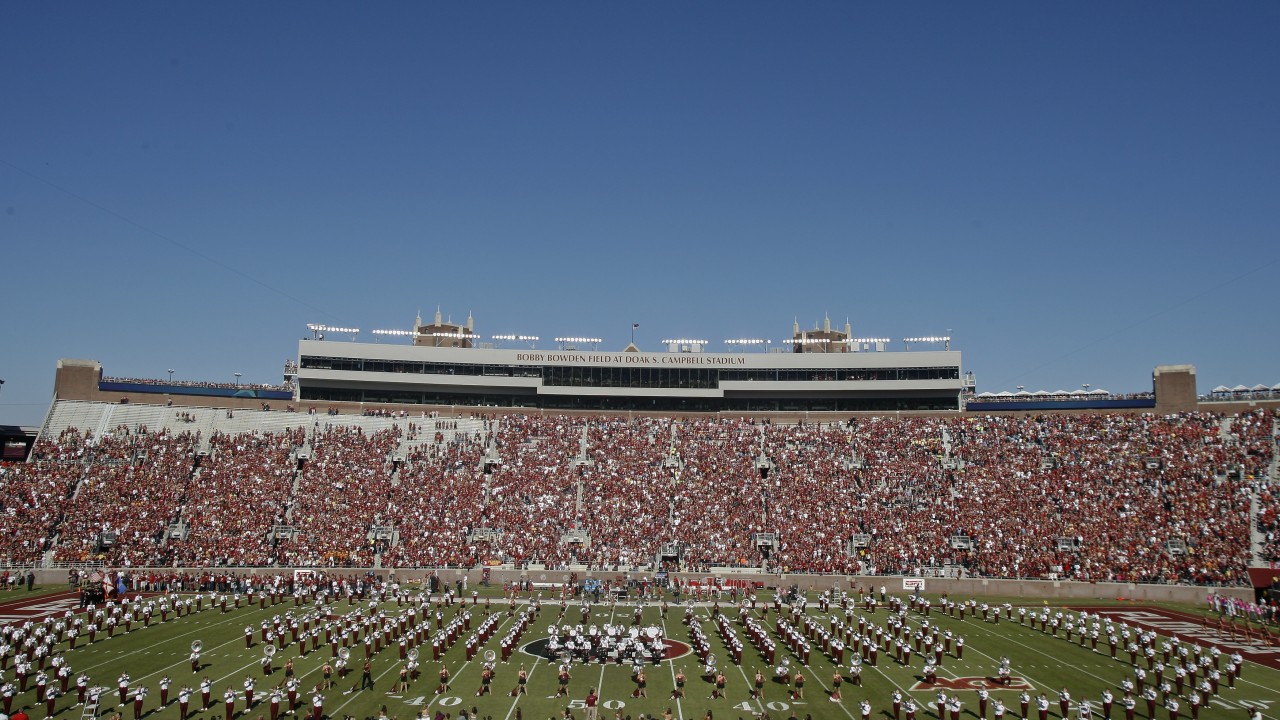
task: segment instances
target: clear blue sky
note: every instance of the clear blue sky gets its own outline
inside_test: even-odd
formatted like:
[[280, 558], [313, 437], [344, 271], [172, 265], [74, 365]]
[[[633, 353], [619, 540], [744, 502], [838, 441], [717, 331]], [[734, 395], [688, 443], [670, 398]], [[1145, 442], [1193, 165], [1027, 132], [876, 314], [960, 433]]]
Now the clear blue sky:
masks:
[[637, 321], [639, 346], [656, 351], [663, 336], [785, 338], [794, 316], [810, 327], [826, 313], [861, 334], [893, 337], [950, 332], [983, 390], [1100, 387], [1115, 391], [1147, 390], [1155, 364], [1195, 363], [1202, 392], [1213, 386], [1280, 382], [1277, 295], [1280, 200], [1280, 3], [1122, 3], [732, 3], [11, 2], [0, 17], [0, 293], [6, 323], [0, 347], [0, 422], [38, 424], [47, 408], [57, 358], [100, 359], [109, 374], [218, 380], [275, 381], [308, 322], [406, 329], [417, 310], [475, 317], [482, 334], [597, 335], [619, 350]]

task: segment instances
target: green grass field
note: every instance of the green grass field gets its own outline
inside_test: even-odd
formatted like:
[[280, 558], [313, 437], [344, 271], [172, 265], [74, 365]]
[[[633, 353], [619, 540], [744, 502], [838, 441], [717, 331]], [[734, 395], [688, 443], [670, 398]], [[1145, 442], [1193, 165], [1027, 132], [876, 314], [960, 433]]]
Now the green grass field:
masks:
[[[804, 699], [793, 699], [737, 623], [737, 610], [722, 603], [744, 645], [742, 667], [734, 666], [706, 606], [694, 612], [727, 679], [727, 697], [710, 699], [712, 685], [701, 678], [701, 664], [693, 654], [647, 668], [648, 698], [636, 698], [629, 665], [574, 665], [568, 697], [556, 698], [556, 668], [546, 659], [515, 651], [509, 664], [497, 664], [492, 694], [477, 698], [483, 649], [495, 649], [513, 621], [507, 615], [505, 602], [495, 597], [493, 611], [500, 614], [497, 630], [474, 661], [464, 658], [464, 632], [443, 659], [454, 677], [449, 692], [435, 695], [440, 664], [431, 662], [429, 645], [422, 650], [422, 675], [401, 697], [389, 694], [402, 666], [395, 646], [384, 650], [373, 659], [374, 690], [344, 693], [359, 680], [363, 649], [352, 648], [352, 674], [325, 694], [324, 714], [332, 718], [377, 716], [383, 707], [393, 719], [440, 711], [455, 719], [463, 710], [499, 720], [561, 718], [567, 708], [575, 718], [584, 718], [583, 700], [591, 687], [599, 688], [601, 717], [661, 716], [668, 709], [675, 718], [798, 717], [860, 719], [859, 702], [868, 699], [876, 719], [891, 718], [889, 697], [895, 686], [920, 703], [919, 720], [935, 720], [934, 689], [912, 691], [921, 675], [922, 657], [915, 655], [909, 667], [898, 664], [881, 651], [877, 668], [864, 666], [862, 688], [844, 682], [839, 703], [828, 698], [835, 668], [817, 646], [811, 654]], [[229, 686], [238, 691], [247, 676], [257, 681], [258, 703], [246, 711], [241, 693], [235, 706], [236, 718], [267, 716], [266, 690], [284, 679], [282, 667], [291, 656], [304, 687], [299, 714], [309, 713], [310, 692], [331, 654], [327, 644], [301, 658], [293, 645], [275, 654], [271, 679], [261, 676], [263, 648], [256, 631], [262, 619], [296, 610], [291, 601], [265, 610], [246, 607], [223, 614], [212, 609], [163, 623], [107, 639], [102, 632], [91, 646], [82, 637], [78, 649], [62, 651], [75, 673], [87, 672], [95, 685], [108, 687], [99, 715], [114, 712], [116, 677], [127, 670], [134, 683], [150, 687], [145, 707], [148, 720], [178, 719], [177, 690], [207, 674], [214, 683], [214, 708], [203, 712], [196, 693], [189, 718], [223, 719], [222, 692]], [[1106, 686], [1119, 696], [1119, 682], [1133, 673], [1125, 652], [1119, 660], [1041, 632], [1009, 621], [995, 624], [944, 617], [934, 612], [929, 621], [967, 638], [963, 661], [948, 655], [938, 672], [941, 682], [994, 675], [1001, 655], [1010, 658], [1014, 675], [1030, 683], [1032, 695], [1047, 692], [1052, 702], [1050, 718], [1058, 719], [1057, 690], [1066, 685], [1074, 697], [1094, 700], [1095, 718], [1100, 717], [1097, 698]], [[1274, 718], [1280, 703], [1280, 672], [1247, 661], [1235, 689], [1223, 689], [1200, 714], [1202, 718], [1246, 718], [1246, 707], [1261, 706], [1266, 717]], [[664, 624], [658, 607], [651, 604], [644, 609], [643, 624], [663, 627], [667, 638], [689, 643], [690, 631], [681, 621], [683, 610], [673, 605]], [[559, 611], [558, 600], [548, 602], [517, 646], [545, 638]], [[593, 606], [591, 623], [630, 624], [633, 604]], [[37, 705], [32, 686], [15, 697], [14, 708], [27, 707], [33, 720], [45, 717], [44, 703]], [[81, 717], [72, 692], [56, 701], [56, 718]], [[991, 698], [1003, 697], [1010, 720], [1019, 718], [1018, 690], [995, 690]], [[748, 685], [757, 667], [769, 678], [762, 700], [751, 697]], [[204, 642], [201, 674], [192, 674], [187, 658], [193, 640]], [[521, 664], [529, 671], [529, 693], [517, 698], [509, 696]], [[976, 690], [959, 690], [965, 718], [977, 718]], [[675, 672], [682, 668], [689, 678], [684, 699], [672, 699]], [[160, 707], [157, 683], [164, 674], [172, 678], [169, 706]], [[334, 613], [367, 610], [367, 605], [334, 604]], [[564, 622], [576, 623], [580, 618], [579, 605], [571, 602]], [[254, 626], [254, 648], [245, 649], [244, 626]], [[889, 615], [883, 606], [867, 619], [882, 625]], [[811, 606], [808, 613], [826, 625], [829, 616]], [[770, 610], [764, 624], [772, 633], [777, 615]], [[484, 616], [482, 606], [474, 609], [473, 630]], [[776, 638], [779, 659], [789, 656], [784, 643]], [[1111, 716], [1117, 720], [1125, 716], [1118, 701]], [[1137, 718], [1147, 718], [1146, 705], [1139, 701]], [[913, 612], [907, 621], [917, 628], [922, 618]], [[131, 719], [132, 702], [119, 710]], [[1169, 717], [1162, 705], [1156, 715], [1162, 720]], [[4, 677], [13, 679], [12, 661]], [[1190, 717], [1184, 701], [1182, 717]], [[383, 606], [394, 612], [395, 602]]]

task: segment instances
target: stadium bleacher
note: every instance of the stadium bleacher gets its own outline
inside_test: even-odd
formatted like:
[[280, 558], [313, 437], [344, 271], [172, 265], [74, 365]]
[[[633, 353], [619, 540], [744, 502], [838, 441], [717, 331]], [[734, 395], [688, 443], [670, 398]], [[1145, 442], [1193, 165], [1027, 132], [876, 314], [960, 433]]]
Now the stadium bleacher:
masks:
[[908, 574], [939, 572], [995, 577], [1239, 584], [1251, 562], [1276, 559], [1275, 415], [1260, 411], [1227, 417], [1212, 414], [871, 417], [832, 424], [777, 425], [732, 419], [509, 417], [435, 418], [382, 415], [335, 415], [58, 401], [52, 409], [30, 463], [5, 465], [4, 555], [12, 562], [34, 562], [49, 548], [59, 561], [98, 560], [113, 566], [472, 566], [488, 562], [595, 568], [663, 567], [696, 570], [734, 566], [794, 572]]

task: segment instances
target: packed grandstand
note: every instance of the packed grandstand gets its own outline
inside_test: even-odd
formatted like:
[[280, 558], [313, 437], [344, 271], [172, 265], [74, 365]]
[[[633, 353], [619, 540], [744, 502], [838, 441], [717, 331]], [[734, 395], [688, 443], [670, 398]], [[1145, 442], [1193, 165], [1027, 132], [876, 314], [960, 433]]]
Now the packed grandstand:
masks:
[[1280, 559], [1278, 499], [1263, 478], [1275, 475], [1276, 412], [985, 416], [866, 416], [829, 423], [775, 424], [747, 419], [523, 415], [443, 417], [249, 411], [57, 401], [28, 461], [1, 465], [0, 557], [15, 565], [88, 562], [113, 567], [473, 567], [481, 565], [696, 570], [733, 566], [794, 573], [917, 574], [940, 568], [970, 576], [1244, 585], [1250, 563]]

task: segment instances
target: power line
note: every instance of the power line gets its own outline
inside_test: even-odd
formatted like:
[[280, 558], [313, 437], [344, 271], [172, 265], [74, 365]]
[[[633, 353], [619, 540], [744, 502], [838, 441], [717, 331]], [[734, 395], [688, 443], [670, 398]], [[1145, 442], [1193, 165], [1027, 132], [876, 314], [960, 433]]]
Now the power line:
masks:
[[[1225, 280], [1198, 293], [1186, 297], [1181, 301], [1165, 306], [1158, 310], [1127, 325], [1120, 327], [1077, 346], [1072, 350], [1016, 375], [1010, 382], [1015, 383], [1031, 374], [1048, 367], [1123, 333], [1145, 324], [1156, 318], [1189, 304], [1252, 275], [1267, 269], [1280, 262], [1279, 257], [1261, 265], [1257, 265], [1245, 272]], [[998, 383], [992, 386], [1005, 386]]]
[[155, 230], [123, 214], [94, 201], [59, 184], [14, 164], [4, 158], [0, 158], [0, 163], [24, 175], [135, 228], [146, 234], [170, 244], [210, 264], [214, 265], [295, 303], [305, 308], [330, 317], [330, 312], [253, 276], [212, 256], [208, 255], [165, 234]]

